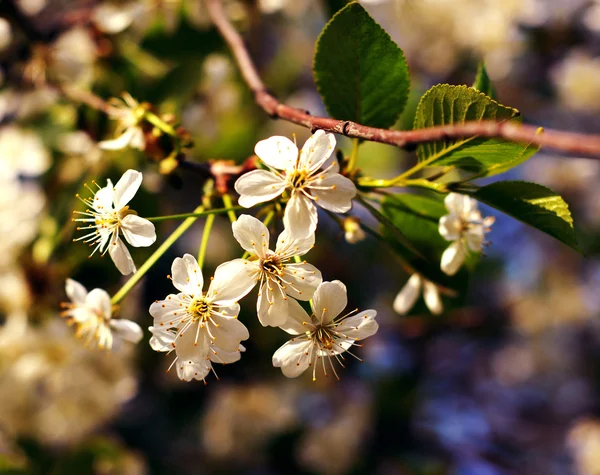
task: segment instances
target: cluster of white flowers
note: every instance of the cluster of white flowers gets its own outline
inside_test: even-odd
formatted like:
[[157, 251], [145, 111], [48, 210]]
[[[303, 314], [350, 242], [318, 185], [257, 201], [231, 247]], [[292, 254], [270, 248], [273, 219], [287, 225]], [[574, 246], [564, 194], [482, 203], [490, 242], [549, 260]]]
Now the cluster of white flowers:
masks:
[[[349, 211], [357, 191], [353, 182], [341, 174], [334, 152], [336, 143], [333, 135], [319, 130], [306, 141], [301, 151], [288, 138], [277, 136], [258, 142], [254, 151], [267, 168], [254, 170], [242, 175], [235, 183], [240, 205], [248, 208], [260, 203], [276, 199], [285, 206], [283, 217], [284, 230], [279, 234], [273, 251], [268, 227], [255, 217], [243, 214], [232, 223], [232, 235], [246, 252], [243, 258], [234, 259], [218, 266], [205, 292], [203, 272], [195, 258], [189, 254], [176, 258], [172, 264], [170, 279], [178, 292], [154, 302], [149, 309], [152, 318], [150, 346], [157, 352], [176, 353], [171, 365], [183, 381], [206, 380], [215, 363], [227, 364], [238, 361], [245, 349], [241, 343], [249, 338], [248, 328], [238, 320], [240, 301], [258, 284], [257, 317], [263, 326], [278, 327], [294, 337], [275, 352], [272, 363], [287, 377], [297, 377], [311, 367], [314, 381], [318, 369], [338, 377], [333, 359], [343, 367], [344, 352], [360, 359], [349, 350], [359, 341], [373, 335], [378, 329], [375, 310], [343, 312], [347, 305], [346, 286], [340, 281], [324, 282], [320, 271], [301, 258], [314, 247], [317, 224], [317, 205], [335, 214]], [[128, 169], [114, 187], [110, 181], [91, 198], [82, 200], [89, 209], [75, 212], [87, 233], [78, 238], [103, 254], [108, 252], [123, 275], [136, 271], [133, 261], [120, 236], [135, 247], [152, 245], [156, 239], [155, 226], [127, 206], [141, 185], [142, 173]], [[122, 319], [113, 319], [110, 297], [104, 290], [96, 289], [88, 293], [82, 285], [69, 279], [67, 283], [67, 294], [71, 300], [63, 313], [77, 328], [76, 334], [89, 344], [108, 349], [124, 340], [136, 343], [143, 337], [138, 324]], [[483, 218], [472, 198], [451, 192], [444, 201], [449, 213], [439, 219], [439, 233], [451, 243], [441, 256], [441, 270], [453, 276], [463, 264], [469, 251], [481, 253], [485, 236], [494, 220], [490, 217]], [[392, 308], [404, 315], [413, 307], [422, 291], [426, 305], [435, 315], [444, 311], [439, 286], [416, 272], [396, 297]], [[139, 105], [127, 96], [128, 115], [122, 118], [120, 136], [112, 143], [129, 142], [140, 133], [135, 117]], [[365, 238], [359, 219], [351, 216], [341, 220], [348, 242], [356, 242]]]

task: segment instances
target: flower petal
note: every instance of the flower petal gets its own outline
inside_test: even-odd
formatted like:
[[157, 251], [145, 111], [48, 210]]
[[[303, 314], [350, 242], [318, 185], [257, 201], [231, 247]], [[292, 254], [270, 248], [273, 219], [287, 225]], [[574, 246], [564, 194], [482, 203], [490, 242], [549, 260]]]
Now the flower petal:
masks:
[[154, 319], [154, 327], [160, 330], [166, 323], [165, 330], [174, 326], [167, 323], [171, 321], [175, 321], [179, 322], [180, 318], [175, 319], [178, 315], [182, 315], [182, 308], [186, 308], [190, 301], [188, 296], [188, 302], [184, 301], [181, 297], [187, 295], [182, 293], [178, 295], [172, 294], [168, 295], [166, 299], [152, 303], [149, 309], [149, 312]]
[[315, 180], [311, 180], [308, 184], [311, 195], [315, 197], [315, 202], [320, 206], [330, 211], [338, 213], [344, 213], [350, 210], [352, 206], [352, 200], [356, 195], [357, 191], [354, 183], [349, 179], [337, 173], [328, 173]]
[[330, 322], [336, 317], [341, 314], [347, 305], [347, 290], [345, 285], [339, 280], [335, 280], [331, 282], [322, 282], [316, 290], [313, 296], [313, 302], [314, 314], [320, 324], [326, 324]]
[[367, 338], [375, 334], [378, 330], [379, 326], [375, 319], [377, 312], [371, 309], [359, 313], [351, 317], [345, 318], [335, 330], [340, 334], [346, 336], [355, 341]]
[[292, 239], [288, 231], [284, 229], [284, 231], [279, 235], [276, 246], [275, 252], [284, 259], [295, 256], [301, 256], [305, 254], [314, 247], [315, 239], [314, 233], [303, 239]]
[[203, 280], [203, 274], [194, 256], [190, 254], [186, 254], [181, 258], [176, 258], [173, 262], [171, 268], [171, 276], [173, 285], [180, 291], [192, 296], [202, 296]]
[[442, 255], [441, 260], [441, 270], [448, 275], [455, 275], [463, 263], [466, 257], [465, 249], [461, 241], [455, 241], [446, 249]]
[[302, 335], [308, 330], [312, 330], [314, 326], [311, 318], [298, 302], [294, 299], [290, 298], [288, 301], [288, 307], [287, 318], [285, 322], [278, 326], [283, 330], [292, 335]]
[[249, 337], [249, 333], [246, 326], [236, 318], [228, 318], [216, 316], [213, 316], [213, 319], [219, 326], [215, 328], [211, 328], [211, 333], [213, 336], [213, 345], [227, 352], [237, 351], [241, 341], [247, 340]]
[[218, 363], [224, 364], [228, 364], [236, 362], [240, 360], [243, 346], [240, 345], [240, 350], [228, 352], [216, 347], [211, 348], [212, 351], [209, 352], [209, 357], [211, 361]]
[[219, 265], [215, 271], [213, 280], [211, 282], [206, 296], [214, 302], [212, 303], [222, 306], [229, 306], [236, 303], [253, 289], [257, 282], [255, 278], [248, 271], [248, 262], [244, 259], [236, 259]]
[[457, 214], [460, 216], [467, 218], [469, 214], [473, 211], [477, 210], [477, 201], [473, 199], [466, 195], [455, 193], [450, 193], [445, 197], [444, 202], [446, 207], [449, 211]]
[[426, 304], [429, 309], [433, 314], [438, 315], [443, 312], [443, 306], [442, 302], [437, 286], [428, 280], [424, 280], [423, 296]]
[[110, 326], [113, 331], [114, 337], [136, 344], [141, 340], [143, 336], [143, 332], [140, 326], [136, 323], [132, 321], [124, 319], [114, 319], [110, 321]]
[[256, 155], [268, 166], [279, 170], [283, 170], [293, 168], [298, 157], [298, 150], [296, 145], [286, 137], [280, 136], [273, 136], [257, 143], [254, 150]]
[[148, 328], [153, 335], [150, 339], [149, 343], [151, 347], [154, 351], [161, 352], [166, 352], [170, 351], [174, 349], [173, 343], [175, 339], [175, 334], [172, 332], [162, 328], [158, 328], [151, 326]]
[[118, 137], [110, 140], [106, 140], [98, 142], [98, 147], [103, 150], [113, 151], [117, 150], [121, 150], [127, 148], [136, 137], [137, 132], [135, 127], [129, 127]]
[[288, 317], [288, 301], [290, 300], [284, 293], [279, 284], [272, 281], [267, 281], [261, 285], [257, 302], [257, 315], [260, 322], [263, 326], [279, 326], [283, 324]]
[[283, 219], [285, 228], [289, 234], [291, 239], [305, 239], [314, 233], [317, 227], [318, 217], [317, 211], [311, 200], [298, 191], [293, 191], [291, 197], [286, 206]]
[[243, 249], [247, 251], [251, 254], [256, 255], [263, 259], [269, 249], [269, 243], [270, 235], [267, 227], [259, 220], [249, 215], [243, 215], [240, 216], [232, 225], [233, 234], [235, 238], [239, 243]]
[[131, 273], [136, 271], [136, 268], [130, 253], [120, 238], [115, 241], [108, 244], [108, 248], [109, 254], [118, 270], [124, 275], [127, 275]]
[[110, 180], [108, 180], [108, 185], [98, 190], [94, 196], [93, 206], [96, 211], [101, 213], [109, 211], [113, 209], [113, 203], [114, 191], [113, 186]]
[[457, 240], [461, 238], [462, 228], [462, 221], [460, 217], [456, 214], [450, 214], [441, 217], [439, 223], [438, 230], [441, 236], [445, 239], [449, 241], [453, 241]]
[[112, 314], [112, 308], [109, 295], [106, 291], [102, 289], [96, 288], [89, 292], [86, 297], [85, 302], [86, 307], [94, 310], [97, 314], [102, 316], [104, 319], [109, 320]]
[[86, 288], [83, 285], [76, 281], [68, 278], [66, 282], [65, 290], [68, 297], [72, 302], [78, 305], [85, 305], [86, 297], [88, 293]]
[[129, 203], [141, 185], [142, 181], [142, 173], [131, 169], [124, 173], [115, 186], [114, 193], [114, 199], [115, 209], [119, 210]]
[[334, 135], [330, 133], [326, 133], [322, 130], [317, 130], [305, 143], [300, 153], [297, 169], [317, 170], [328, 165], [327, 159], [332, 155], [336, 145], [336, 140]]
[[468, 246], [472, 251], [476, 252], [480, 252], [482, 249], [484, 238], [485, 233], [484, 228], [482, 224], [475, 224], [477, 225], [472, 225], [466, 233], [466, 241]]
[[322, 283], [322, 276], [320, 271], [312, 265], [307, 263], [289, 264], [284, 266], [284, 275], [283, 279], [286, 281], [285, 288], [286, 294], [296, 299], [304, 301], [308, 300], [312, 298], [317, 288]]
[[266, 170], [253, 170], [243, 175], [236, 181], [234, 186], [236, 191], [240, 196], [238, 200], [239, 205], [244, 207], [249, 208], [259, 203], [272, 200], [283, 193], [287, 185], [286, 181], [282, 178], [274, 173]]
[[141, 151], [145, 151], [146, 143], [145, 138], [143, 130], [139, 127], [133, 127], [129, 130], [132, 130], [131, 134], [130, 143], [129, 142], [130, 147]]
[[406, 314], [415, 304], [419, 296], [421, 288], [422, 279], [419, 273], [414, 273], [397, 295], [393, 303], [393, 307], [394, 311], [402, 315]]
[[122, 219], [121, 224], [122, 233], [129, 244], [135, 247], [147, 247], [153, 244], [156, 240], [156, 233], [154, 224], [146, 219], [145, 219], [133, 214], [129, 214]]
[[293, 378], [298, 376], [304, 372], [308, 367], [311, 360], [312, 341], [301, 337], [289, 341], [279, 348], [274, 354], [272, 358], [273, 367], [280, 367], [283, 373], [286, 377]]
[[188, 382], [194, 379], [199, 380], [204, 380], [210, 371], [211, 363], [205, 358], [198, 360], [183, 360], [179, 358], [176, 364], [177, 375], [180, 379]]

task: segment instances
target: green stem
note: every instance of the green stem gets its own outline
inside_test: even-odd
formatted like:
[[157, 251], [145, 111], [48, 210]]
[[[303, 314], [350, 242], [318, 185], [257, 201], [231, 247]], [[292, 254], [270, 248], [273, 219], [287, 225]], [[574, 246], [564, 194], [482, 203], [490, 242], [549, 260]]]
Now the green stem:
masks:
[[[228, 210], [227, 213], [231, 223], [234, 223], [237, 219], [236, 212], [235, 214], [234, 208], [231, 197], [228, 193], [225, 193], [222, 197], [223, 203]], [[243, 207], [237, 207], [238, 209]]]
[[204, 228], [201, 242], [199, 250], [198, 261], [199, 267], [202, 269], [206, 254], [206, 252], [210, 235], [216, 215], [212, 214], [207, 217]]
[[152, 112], [146, 111], [143, 118], [163, 132], [174, 137], [178, 135], [174, 128]]
[[352, 149], [350, 157], [348, 163], [347, 167], [347, 171], [351, 171], [355, 169], [357, 159], [358, 151], [359, 146], [360, 142], [358, 138], [354, 138], [352, 142]]
[[166, 216], [145, 218], [146, 219], [153, 222], [169, 220], [182, 219], [193, 217], [198, 217], [207, 216], [232, 212], [235, 210], [240, 210], [245, 208], [239, 206], [232, 206], [234, 207], [229, 207], [210, 210], [198, 213], [191, 213], [171, 215]]
[[[126, 283], [122, 287], [111, 299], [111, 303], [114, 305], [118, 304], [158, 260], [198, 218], [194, 216], [188, 218], [176, 228], [176, 229], [161, 245]], [[200, 206], [196, 208], [195, 212], [200, 213], [204, 208]]]

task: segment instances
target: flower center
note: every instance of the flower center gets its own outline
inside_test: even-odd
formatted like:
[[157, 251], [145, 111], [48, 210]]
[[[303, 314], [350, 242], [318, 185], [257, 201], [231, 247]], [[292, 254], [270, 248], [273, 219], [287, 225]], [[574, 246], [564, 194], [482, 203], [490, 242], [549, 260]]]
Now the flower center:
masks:
[[204, 298], [200, 298], [198, 299], [194, 299], [188, 307], [188, 311], [192, 316], [193, 321], [207, 322], [210, 318], [212, 307], [211, 303]]
[[328, 350], [332, 350], [334, 346], [335, 342], [335, 336], [329, 327], [325, 326], [319, 326], [313, 331], [312, 336], [313, 340], [317, 342], [322, 349]]
[[277, 255], [271, 255], [261, 261], [260, 266], [263, 271], [271, 274], [280, 275], [282, 274], [283, 268], [280, 259]]
[[299, 170], [295, 169], [289, 173], [287, 177], [289, 182], [293, 188], [301, 188], [305, 186], [308, 176], [308, 172], [305, 170]]

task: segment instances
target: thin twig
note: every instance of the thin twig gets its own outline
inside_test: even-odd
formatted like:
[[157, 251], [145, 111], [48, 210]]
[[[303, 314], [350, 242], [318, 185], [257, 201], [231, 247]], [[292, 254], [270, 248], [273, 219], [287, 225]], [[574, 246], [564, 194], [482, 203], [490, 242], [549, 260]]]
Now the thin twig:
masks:
[[475, 121], [449, 125], [432, 127], [409, 131], [399, 131], [375, 128], [348, 121], [310, 115], [307, 111], [291, 107], [280, 102], [270, 93], [262, 81], [241, 37], [228, 19], [221, 0], [205, 0], [207, 11], [212, 21], [230, 48], [244, 80], [254, 94], [256, 103], [271, 117], [288, 121], [308, 128], [312, 130], [320, 129], [349, 137], [394, 145], [400, 147], [441, 140], [475, 136], [490, 138], [500, 138], [510, 141], [542, 146], [574, 154], [594, 156], [600, 159], [600, 135], [591, 135], [555, 130], [546, 130], [541, 134], [538, 126], [526, 125], [510, 122]]

